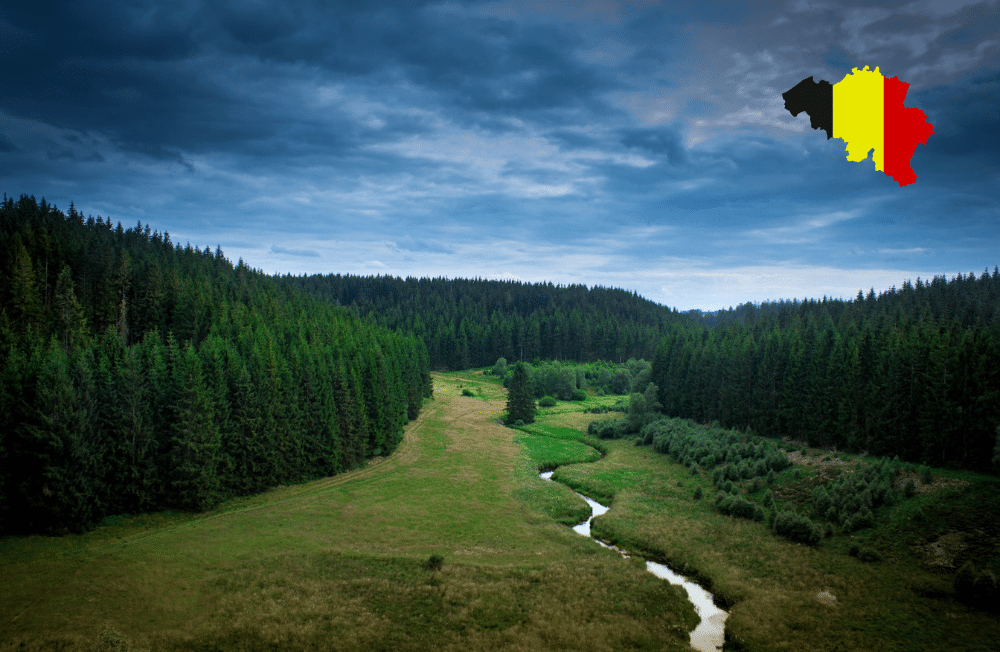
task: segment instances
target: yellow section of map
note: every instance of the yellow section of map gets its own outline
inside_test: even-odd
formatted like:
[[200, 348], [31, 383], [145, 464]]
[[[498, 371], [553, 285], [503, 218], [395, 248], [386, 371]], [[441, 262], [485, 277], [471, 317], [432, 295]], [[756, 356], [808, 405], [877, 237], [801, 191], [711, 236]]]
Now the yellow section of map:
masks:
[[838, 83], [833, 86], [833, 137], [846, 141], [847, 161], [858, 162], [865, 160], [873, 149], [872, 157], [877, 170], [884, 171], [884, 78], [877, 67], [871, 72], [866, 65], [863, 71], [855, 68]]

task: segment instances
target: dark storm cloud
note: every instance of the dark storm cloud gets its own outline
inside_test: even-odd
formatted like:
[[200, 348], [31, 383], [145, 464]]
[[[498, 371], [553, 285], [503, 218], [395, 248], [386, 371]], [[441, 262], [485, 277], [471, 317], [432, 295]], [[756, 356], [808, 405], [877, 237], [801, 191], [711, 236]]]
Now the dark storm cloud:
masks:
[[[0, 109], [10, 114], [84, 132], [101, 131], [120, 147], [164, 159], [176, 159], [176, 151], [203, 152], [221, 149], [259, 156], [316, 153], [346, 155], [373, 141], [385, 142], [427, 129], [419, 119], [397, 112], [373, 131], [351, 113], [351, 94], [374, 95], [390, 100], [410, 84], [431, 94], [415, 101], [439, 103], [457, 119], [497, 129], [510, 128], [497, 117], [570, 110], [609, 111], [595, 96], [615, 84], [614, 77], [581, 64], [571, 53], [581, 43], [571, 30], [425, 8], [416, 4], [280, 3], [141, 4], [76, 2], [38, 4], [0, 10], [5, 39], [10, 45], [9, 70]], [[317, 113], [302, 90], [319, 82], [348, 84], [343, 96]], [[543, 120], [561, 122], [548, 114]]]
[[[461, 276], [490, 275], [622, 285], [687, 308], [708, 297], [682, 289], [692, 279], [730, 295], [725, 304], [755, 298], [724, 269], [750, 265], [763, 277], [781, 276], [768, 267], [816, 268], [793, 287], [800, 298], [815, 279], [838, 284], [849, 270], [885, 265], [885, 277], [899, 284], [900, 259], [944, 265], [958, 259], [951, 243], [973, 242], [996, 217], [998, 173], [998, 3], [933, 0], [912, 3], [636, 1], [340, 2], [86, 0], [1, 4], [0, 41], [7, 48], [0, 104], [0, 176], [10, 183], [7, 193], [29, 192], [130, 223], [140, 219], [192, 241], [218, 241], [233, 255], [278, 272], [371, 272]], [[785, 111], [779, 94], [811, 74], [836, 84], [852, 66], [875, 65], [911, 84], [907, 105], [922, 108], [937, 132], [913, 156], [918, 183], [903, 189], [867, 162], [847, 163], [842, 140], [828, 140]]]

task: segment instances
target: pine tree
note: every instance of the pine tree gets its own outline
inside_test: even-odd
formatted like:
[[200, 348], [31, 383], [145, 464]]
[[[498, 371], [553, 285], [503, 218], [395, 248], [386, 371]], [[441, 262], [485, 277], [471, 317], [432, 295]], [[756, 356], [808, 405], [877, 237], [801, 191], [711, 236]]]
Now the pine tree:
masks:
[[527, 369], [523, 362], [519, 362], [515, 368], [508, 393], [507, 410], [507, 423], [512, 424], [519, 420], [526, 424], [534, 422], [536, 407]]

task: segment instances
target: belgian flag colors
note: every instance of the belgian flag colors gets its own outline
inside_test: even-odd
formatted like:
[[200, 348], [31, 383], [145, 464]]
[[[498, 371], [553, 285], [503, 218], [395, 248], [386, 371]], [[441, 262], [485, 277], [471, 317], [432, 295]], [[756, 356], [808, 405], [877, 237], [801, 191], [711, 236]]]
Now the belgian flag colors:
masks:
[[847, 144], [847, 160], [857, 162], [866, 160], [870, 151], [876, 168], [896, 180], [901, 187], [913, 183], [917, 176], [909, 165], [917, 144], [926, 144], [928, 137], [934, 133], [932, 125], [926, 121], [926, 116], [920, 109], [903, 107], [909, 86], [896, 77], [885, 79], [877, 66], [873, 72], [866, 67], [862, 70], [855, 68], [838, 83], [833, 85], [826, 81], [814, 82], [810, 76], [782, 95], [787, 110], [795, 116], [804, 111], [810, 116], [812, 128], [826, 130], [828, 137], [843, 139]]

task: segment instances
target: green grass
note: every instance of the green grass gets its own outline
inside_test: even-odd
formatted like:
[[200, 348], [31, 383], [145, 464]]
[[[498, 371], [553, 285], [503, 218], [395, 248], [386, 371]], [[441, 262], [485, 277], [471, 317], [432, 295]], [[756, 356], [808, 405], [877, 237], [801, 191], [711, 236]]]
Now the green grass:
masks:
[[[435, 373], [435, 399], [427, 402], [420, 420], [407, 426], [403, 445], [384, 461], [343, 475], [279, 489], [228, 503], [206, 514], [165, 513], [116, 519], [88, 534], [63, 537], [7, 537], [0, 540], [0, 650], [93, 650], [105, 631], [103, 647], [110, 648], [121, 634], [133, 650], [495, 650], [685, 650], [696, 616], [679, 590], [648, 575], [639, 560], [627, 560], [577, 535], [559, 522], [579, 519], [581, 501], [564, 487], [538, 478], [538, 461], [594, 458], [582, 443], [568, 438], [550, 441], [498, 425], [493, 419], [503, 408], [503, 389], [479, 375]], [[444, 561], [440, 571], [427, 570], [427, 559], [437, 553]], [[483, 400], [460, 396], [464, 387], [472, 387]]]
[[[595, 441], [585, 436], [587, 422], [621, 416], [582, 414], [581, 409], [620, 397], [591, 397], [584, 403], [559, 403], [522, 430], [496, 424], [506, 396], [496, 379], [469, 372], [434, 375], [435, 393], [395, 454], [377, 464], [345, 474], [230, 502], [206, 514], [165, 513], [114, 517], [89, 534], [58, 538], [9, 536], [0, 541], [0, 651], [112, 649], [125, 636], [132, 650], [494, 650], [685, 650], [695, 614], [678, 589], [647, 574], [640, 558], [626, 560], [567, 529], [589, 513], [569, 484], [613, 507], [592, 523], [595, 534], [691, 573], [730, 604], [729, 650], [995, 650], [1000, 633], [997, 617], [969, 609], [952, 598], [951, 573], [926, 570], [920, 551], [940, 537], [956, 539], [959, 558], [999, 570], [1000, 494], [995, 478], [934, 468], [934, 477], [971, 482], [968, 488], [920, 494], [890, 509], [877, 528], [825, 539], [817, 550], [773, 536], [764, 524], [723, 516], [713, 509], [711, 481], [630, 440]], [[797, 501], [818, 477], [813, 469], [803, 469], [800, 481], [782, 472], [774, 489]], [[847, 554], [852, 544], [878, 553], [882, 561], [867, 563]], [[559, 483], [540, 480], [538, 468], [556, 464]], [[444, 558], [440, 571], [427, 569], [432, 554]], [[833, 606], [816, 599], [823, 590], [837, 597]], [[460, 396], [463, 388], [474, 389], [476, 398]], [[691, 499], [699, 485], [706, 499]]]
[[[976, 482], [969, 490], [930, 494], [902, 502], [881, 526], [849, 536], [834, 536], [816, 549], [777, 538], [765, 525], [720, 515], [707, 500], [693, 501], [693, 488], [701, 485], [708, 496], [716, 494], [707, 477], [692, 477], [686, 468], [645, 447], [635, 447], [631, 440], [608, 441], [609, 454], [593, 464], [561, 468], [553, 477], [601, 501], [611, 501], [612, 510], [591, 522], [594, 534], [625, 548], [664, 560], [697, 576], [731, 607], [727, 628], [733, 638], [732, 649], [765, 650], [993, 650], [1000, 631], [996, 617], [966, 608], [951, 597], [951, 575], [924, 569], [913, 546], [933, 540], [939, 535], [980, 526], [986, 535], [975, 538], [979, 559], [989, 558], [996, 566], [1000, 492], [995, 479], [966, 474]], [[879, 553], [883, 561], [868, 564], [847, 554], [852, 542]], [[825, 605], [815, 596], [825, 590], [838, 597], [836, 606]], [[781, 477], [787, 488], [808, 484], [814, 474], [804, 472], [797, 483]], [[921, 507], [926, 519], [915, 523], [910, 514]]]

